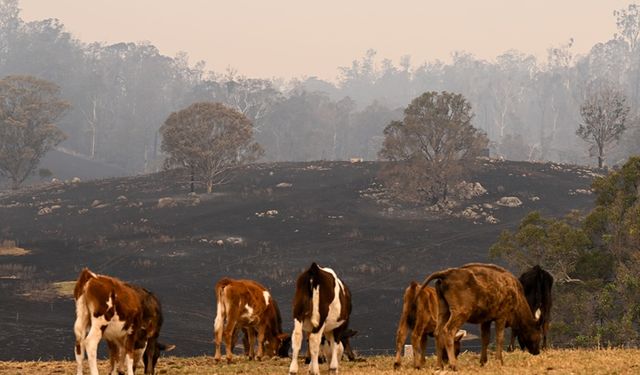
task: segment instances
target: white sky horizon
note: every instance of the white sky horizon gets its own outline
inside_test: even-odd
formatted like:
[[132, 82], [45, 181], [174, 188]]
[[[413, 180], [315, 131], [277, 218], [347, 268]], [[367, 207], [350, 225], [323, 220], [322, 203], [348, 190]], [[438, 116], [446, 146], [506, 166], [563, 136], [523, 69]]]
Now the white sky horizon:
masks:
[[380, 0], [327, 0], [320, 2], [301, 0], [185, 0], [181, 1], [149, 0], [20, 0], [21, 16], [25, 21], [58, 18], [73, 36], [85, 43], [96, 42], [114, 43], [147, 41], [157, 47], [161, 53], [172, 57], [182, 50], [188, 54], [191, 64], [201, 60], [205, 61], [207, 70], [224, 73], [229, 67], [248, 77], [286, 79], [316, 76], [327, 81], [336, 82], [340, 66], [350, 66], [352, 61], [361, 58], [369, 48], [376, 50], [378, 60], [389, 58], [398, 66], [401, 56], [410, 55], [413, 67], [435, 60], [448, 62], [455, 51], [468, 52], [483, 60], [494, 61], [497, 56], [511, 49], [536, 56], [540, 62], [546, 60], [547, 49], [565, 44], [570, 38], [574, 39], [573, 52], [577, 55], [587, 53], [594, 44], [611, 39], [616, 31], [614, 11], [625, 7], [632, 2], [628, 0], [451, 0], [447, 1], [417, 0], [403, 0], [392, 3]]

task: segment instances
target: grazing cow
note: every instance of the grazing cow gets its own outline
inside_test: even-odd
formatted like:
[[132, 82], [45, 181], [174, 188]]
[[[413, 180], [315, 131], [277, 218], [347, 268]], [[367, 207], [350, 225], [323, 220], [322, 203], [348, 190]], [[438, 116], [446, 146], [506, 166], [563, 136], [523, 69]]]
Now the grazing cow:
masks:
[[[145, 332], [140, 336], [143, 341], [146, 337], [146, 346], [142, 357], [144, 366], [145, 374], [155, 374], [155, 368], [161, 351], [170, 351], [174, 349], [176, 345], [167, 345], [159, 342], [158, 339], [161, 327], [163, 323], [163, 317], [160, 302], [156, 296], [146, 289], [135, 285], [127, 284], [131, 287], [139, 294], [142, 305], [142, 321], [147, 323], [140, 328]], [[124, 358], [123, 353], [120, 352], [121, 346], [115, 342], [107, 340], [109, 348], [111, 367], [114, 368], [115, 361], [118, 360], [120, 368], [122, 366]], [[135, 348], [139, 349], [145, 346], [145, 341], [136, 342]], [[134, 372], [138, 363], [136, 359], [133, 364]]]
[[[403, 298], [403, 308], [397, 331], [396, 340], [396, 354], [394, 364], [394, 369], [399, 369], [401, 365], [401, 352], [407, 336], [407, 332], [411, 329], [411, 343], [414, 351], [413, 358], [415, 368], [418, 369], [424, 364], [424, 357], [426, 352], [427, 336], [433, 337], [437, 325], [438, 317], [438, 300], [436, 292], [432, 287], [428, 287], [420, 288], [420, 284], [414, 281], [409, 285], [406, 289]], [[460, 330], [455, 334], [454, 345], [455, 355], [457, 356], [460, 351], [460, 340], [466, 335], [466, 331]], [[446, 353], [444, 353], [444, 360], [447, 360]]]
[[[550, 273], [542, 269], [539, 265], [535, 265], [530, 269], [522, 274], [519, 279], [523, 287], [528, 304], [542, 328], [543, 339], [542, 344], [543, 349], [547, 349], [547, 336], [551, 314], [552, 300], [552, 288], [554, 280]], [[518, 334], [512, 330], [509, 350], [513, 350], [515, 338]], [[524, 349], [524, 344], [520, 343], [521, 349]]]
[[292, 360], [289, 370], [289, 374], [298, 374], [298, 355], [302, 344], [303, 330], [309, 334], [309, 351], [311, 355], [310, 372], [313, 375], [319, 374], [318, 360], [322, 335], [326, 338], [329, 344], [331, 353], [329, 366], [330, 372], [337, 372], [339, 360], [342, 356], [344, 347], [340, 344], [348, 329], [349, 318], [351, 311], [351, 298], [349, 290], [332, 269], [319, 267], [315, 262], [308, 269], [300, 274], [297, 279], [293, 307], [294, 328], [292, 336]]
[[83, 371], [83, 360], [86, 351], [91, 375], [97, 375], [97, 349], [99, 341], [103, 338], [107, 341], [110, 352], [111, 373], [115, 373], [115, 366], [126, 367], [127, 375], [133, 375], [137, 365], [144, 352], [145, 374], [153, 374], [160, 349], [172, 350], [173, 346], [168, 347], [157, 342], [162, 322], [162, 316], [160, 304], [156, 297], [145, 289], [125, 283], [115, 278], [103, 275], [98, 275], [85, 268], [80, 274], [73, 291], [76, 303], [76, 316], [74, 331], [76, 337], [75, 352], [77, 367], [77, 374], [81, 375]]
[[266, 354], [270, 356], [277, 355], [287, 357], [290, 341], [290, 336], [282, 331], [282, 322], [280, 312], [276, 303], [267, 289], [257, 282], [250, 280], [235, 280], [228, 278], [222, 278], [215, 286], [217, 302], [217, 310], [214, 325], [214, 332], [216, 349], [214, 359], [219, 362], [221, 358], [221, 349], [223, 337], [226, 349], [226, 355], [228, 363], [232, 363], [232, 349], [236, 334], [241, 329], [248, 337], [249, 357], [253, 359], [255, 355], [254, 350], [257, 335], [257, 357], [259, 361]]
[[480, 362], [483, 366], [487, 361], [487, 349], [489, 344], [491, 322], [495, 321], [496, 329], [496, 356], [502, 365], [502, 351], [505, 325], [509, 324], [517, 332], [520, 339], [530, 353], [536, 355], [540, 352], [541, 329], [527, 303], [521, 283], [509, 272], [503, 268], [492, 264], [471, 263], [458, 268], [451, 268], [431, 274], [423, 284], [424, 288], [431, 280], [437, 280], [436, 286], [439, 302], [439, 312], [436, 336], [437, 366], [443, 369], [443, 350], [447, 351], [450, 367], [456, 370], [456, 361], [453, 342], [456, 332], [465, 322], [481, 324], [482, 349]]

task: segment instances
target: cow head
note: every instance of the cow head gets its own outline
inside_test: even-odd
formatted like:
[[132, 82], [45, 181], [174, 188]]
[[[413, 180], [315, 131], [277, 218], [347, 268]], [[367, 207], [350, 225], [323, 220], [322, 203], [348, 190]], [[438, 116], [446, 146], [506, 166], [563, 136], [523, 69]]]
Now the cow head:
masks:
[[[158, 342], [156, 339], [150, 339], [149, 341], [143, 357], [145, 372], [145, 374], [154, 374], [156, 365], [161, 352], [162, 351], [168, 352], [173, 350], [176, 346], [171, 344], [169, 345]], [[151, 361], [151, 363], [148, 362]]]
[[525, 331], [519, 331], [513, 332], [517, 335], [518, 341], [522, 350], [526, 349], [530, 354], [536, 355], [540, 353], [540, 345], [542, 337], [542, 331], [540, 326], [536, 325], [534, 329], [529, 330]]
[[291, 347], [291, 335], [287, 333], [281, 333], [272, 338], [265, 342], [265, 351], [268, 356], [276, 356], [283, 358], [287, 358], [289, 355], [289, 351]]

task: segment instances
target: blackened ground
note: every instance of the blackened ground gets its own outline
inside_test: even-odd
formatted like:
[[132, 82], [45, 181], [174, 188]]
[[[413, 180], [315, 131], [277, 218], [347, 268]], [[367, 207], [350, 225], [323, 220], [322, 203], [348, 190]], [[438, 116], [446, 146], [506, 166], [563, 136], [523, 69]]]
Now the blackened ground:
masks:
[[[590, 170], [573, 166], [480, 160], [473, 180], [481, 183], [489, 192], [464, 203], [458, 210], [476, 204], [476, 210], [499, 219], [498, 224], [487, 224], [483, 216], [475, 220], [430, 213], [420, 209], [390, 208], [376, 199], [378, 163], [329, 162], [261, 164], [244, 168], [234, 181], [217, 189], [214, 194], [189, 197], [185, 179], [162, 174], [84, 182], [76, 185], [51, 185], [42, 189], [0, 194], [0, 240], [13, 240], [32, 253], [21, 257], [0, 256], [0, 360], [27, 360], [73, 358], [74, 303], [71, 298], [56, 297], [50, 283], [74, 280], [83, 267], [147, 287], [162, 299], [165, 321], [160, 339], [177, 345], [176, 355], [187, 356], [213, 353], [212, 329], [215, 310], [214, 283], [223, 276], [254, 279], [268, 286], [281, 307], [286, 331], [292, 330], [291, 303], [296, 275], [313, 261], [334, 269], [351, 289], [353, 297], [352, 328], [360, 332], [351, 343], [360, 354], [377, 354], [392, 351], [403, 291], [411, 280], [421, 281], [433, 271], [474, 261], [488, 262], [488, 250], [503, 229], [514, 228], [525, 214], [536, 209], [548, 215], [561, 216], [573, 209], [587, 210], [593, 206], [593, 197], [587, 193], [594, 175]], [[518, 196], [524, 205], [514, 208], [498, 206], [495, 202], [505, 196]], [[175, 207], [158, 208], [158, 199], [172, 196]]]

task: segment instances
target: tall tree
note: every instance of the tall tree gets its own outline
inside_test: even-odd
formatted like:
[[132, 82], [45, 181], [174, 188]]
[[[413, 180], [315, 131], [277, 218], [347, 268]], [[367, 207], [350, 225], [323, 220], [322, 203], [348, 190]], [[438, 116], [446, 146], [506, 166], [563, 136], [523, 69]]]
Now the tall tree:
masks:
[[184, 167], [200, 176], [206, 187], [208, 193], [212, 192], [213, 186], [228, 181], [234, 168], [256, 160], [262, 155], [262, 147], [253, 141], [253, 128], [251, 122], [242, 114], [219, 103], [202, 102], [194, 104], [169, 116], [160, 130], [162, 137], [162, 150], [170, 156], [165, 161], [165, 166], [169, 168], [177, 166]]
[[630, 109], [626, 102], [626, 98], [621, 92], [609, 87], [603, 86], [590, 94], [580, 108], [580, 112], [584, 123], [579, 125], [576, 133], [583, 139], [592, 144], [597, 148], [598, 162], [598, 167], [603, 167], [606, 148], [615, 141], [618, 141], [621, 135], [626, 129], [626, 122]]
[[48, 151], [66, 138], [64, 134], [55, 124], [60, 120], [70, 107], [69, 103], [60, 98], [60, 90], [58, 86], [50, 82], [29, 76], [8, 76], [0, 81], [0, 175], [8, 176], [11, 180], [13, 189], [17, 189], [36, 168], [40, 160]]
[[400, 121], [392, 121], [384, 130], [385, 139], [379, 155], [382, 159], [393, 162], [382, 168], [381, 177], [400, 199], [417, 202], [446, 200], [453, 183], [457, 182], [464, 173], [469, 160], [479, 156], [489, 143], [484, 133], [473, 127], [471, 123], [472, 118], [471, 105], [462, 95], [446, 92], [427, 92], [414, 99], [404, 111], [404, 119]]

